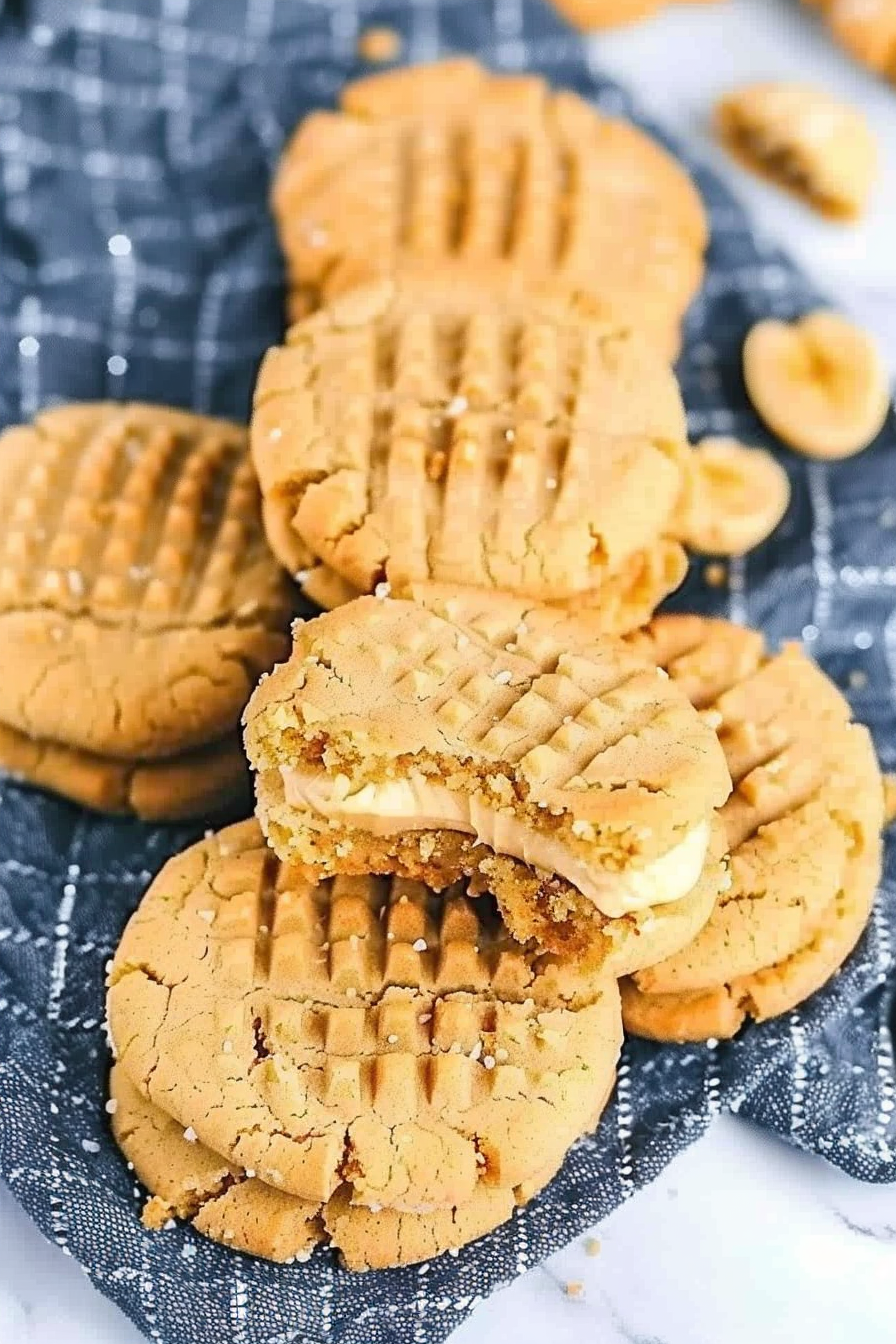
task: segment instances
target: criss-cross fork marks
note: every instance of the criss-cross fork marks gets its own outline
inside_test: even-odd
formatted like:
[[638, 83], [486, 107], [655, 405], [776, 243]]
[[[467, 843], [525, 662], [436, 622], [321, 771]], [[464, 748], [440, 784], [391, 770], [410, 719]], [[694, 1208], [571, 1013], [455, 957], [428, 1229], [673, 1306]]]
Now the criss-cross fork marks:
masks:
[[420, 306], [388, 285], [357, 293], [290, 331], [288, 346], [269, 352], [258, 381], [251, 444], [265, 496], [288, 513], [288, 524], [309, 548], [357, 589], [370, 592], [384, 575], [398, 588], [425, 579], [523, 592], [552, 601], [596, 588], [632, 556], [658, 543], [681, 489], [685, 431], [680, 398], [669, 371], [637, 338], [586, 318], [561, 304], [517, 300], [503, 308], [451, 290]]
[[[674, 616], [654, 622], [649, 635], [653, 653], [718, 732], [735, 788], [723, 811], [730, 847], [735, 853], [762, 828], [774, 828], [802, 813], [809, 828], [817, 824], [815, 814], [804, 809], [824, 792], [826, 797], [843, 798], [837, 779], [848, 780], [855, 751], [863, 749], [850, 722], [850, 709], [839, 692], [810, 660], [792, 648], [769, 658], [760, 634], [719, 621]], [[834, 831], [841, 831], [836, 806], [822, 809]]]
[[213, 857], [206, 879], [212, 905], [199, 897], [196, 912], [208, 925], [216, 965], [244, 995], [254, 1041], [255, 1066], [312, 1068], [323, 1104], [346, 1106], [379, 1096], [402, 1097], [402, 1118], [412, 1118], [424, 1104], [463, 1110], [484, 1099], [520, 1097], [537, 1074], [548, 1096], [578, 1050], [576, 1001], [585, 1008], [601, 999], [603, 989], [598, 976], [567, 975], [560, 993], [553, 958], [528, 954], [508, 936], [490, 897], [469, 899], [459, 885], [442, 894], [402, 878], [341, 877], [315, 885], [305, 882], [261, 846]]
[[148, 629], [178, 618], [207, 622], [231, 613], [240, 575], [264, 555], [257, 486], [246, 453], [245, 435], [238, 427], [161, 408], [101, 404], [46, 412], [31, 427], [12, 430], [3, 448], [21, 457], [23, 485], [13, 505], [0, 559], [0, 603], [6, 610], [37, 605], [72, 614], [90, 613], [111, 623], [135, 620]]

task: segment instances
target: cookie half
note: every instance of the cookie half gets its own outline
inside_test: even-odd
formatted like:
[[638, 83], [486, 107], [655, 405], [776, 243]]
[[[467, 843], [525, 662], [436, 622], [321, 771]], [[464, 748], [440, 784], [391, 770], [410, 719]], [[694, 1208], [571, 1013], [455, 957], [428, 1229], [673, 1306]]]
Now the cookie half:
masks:
[[145, 1226], [155, 1231], [168, 1226], [172, 1218], [188, 1219], [196, 1231], [231, 1249], [278, 1262], [306, 1260], [317, 1243], [327, 1242], [339, 1251], [344, 1267], [357, 1271], [413, 1264], [462, 1247], [503, 1223], [555, 1173], [547, 1172], [533, 1185], [511, 1189], [479, 1184], [468, 1201], [459, 1207], [416, 1213], [352, 1204], [348, 1187], [342, 1187], [323, 1204], [307, 1201], [262, 1182], [250, 1171], [223, 1160], [142, 1095], [119, 1066], [113, 1066], [110, 1078], [111, 1127], [117, 1144], [151, 1195], [141, 1215]]
[[308, 550], [351, 591], [371, 592], [385, 580], [399, 596], [415, 581], [427, 580], [497, 589], [551, 602], [580, 601], [607, 611], [607, 623], [632, 620], [647, 599], [655, 605], [684, 574], [684, 554], [670, 539], [671, 522], [692, 466], [684, 410], [675, 376], [649, 346], [629, 330], [596, 322], [574, 305], [529, 296], [499, 305], [480, 295], [447, 289], [424, 304], [389, 281], [355, 292], [290, 329], [287, 345], [267, 352], [256, 386], [251, 436], [270, 542], [289, 571], [297, 571]]
[[881, 776], [867, 729], [851, 722], [848, 703], [820, 669], [795, 646], [769, 656], [760, 635], [722, 621], [670, 616], [656, 619], [643, 641], [718, 732], [736, 786], [722, 813], [731, 855], [731, 883], [697, 937], [677, 954], [638, 972], [621, 986], [627, 1029], [662, 1041], [731, 1037], [749, 1016], [759, 1021], [786, 1012], [823, 985], [850, 954], [867, 922], [880, 874], [883, 797]]
[[601, 638], [585, 615], [576, 617], [491, 594], [419, 585], [413, 602], [365, 597], [297, 627], [292, 657], [258, 687], [245, 713], [247, 752], [257, 774], [258, 814], [276, 853], [315, 876], [359, 872], [398, 872], [442, 887], [465, 876], [495, 895], [514, 934], [567, 954], [589, 948], [597, 959], [634, 967], [664, 944], [656, 912], [666, 903], [676, 916], [693, 892], [702, 923], [714, 897], [696, 894], [708, 863], [718, 884], [725, 880], [710, 844], [714, 813], [731, 790], [727, 767], [715, 734], [666, 675], [618, 641]]
[[289, 273], [291, 317], [299, 318], [334, 296], [380, 276], [397, 276], [423, 291], [444, 291], [459, 283], [500, 300], [536, 286], [587, 298], [599, 316], [640, 326], [670, 355], [678, 349], [680, 320], [702, 277], [708, 225], [700, 197], [683, 168], [657, 144], [629, 122], [605, 117], [571, 91], [554, 92], [535, 75], [495, 76], [471, 59], [456, 59], [372, 76], [345, 87], [338, 112], [316, 111], [304, 120], [286, 149], [275, 180], [272, 202]]
[[594, 1123], [611, 1085], [622, 1034], [618, 990], [613, 979], [519, 947], [511, 938], [489, 900], [470, 900], [460, 885], [439, 895], [414, 882], [365, 876], [312, 883], [278, 862], [254, 821], [231, 827], [175, 857], [161, 870], [128, 925], [111, 967], [108, 1006], [110, 1031], [120, 1065], [141, 1092], [228, 1161], [253, 1169], [266, 1183], [320, 1205], [345, 1185], [354, 1204], [418, 1213], [463, 1206], [482, 1188], [524, 1189], [561, 1161], [570, 1144]]
[[877, 148], [866, 119], [859, 111], [813, 86], [790, 80], [749, 85], [724, 96], [715, 109], [716, 130], [722, 143], [747, 168], [791, 192], [820, 213], [833, 219], [854, 220], [864, 213], [877, 172]]
[[268, 547], [261, 523], [259, 494], [243, 430], [236, 425], [162, 407], [135, 404], [87, 403], [43, 411], [31, 425], [7, 430], [0, 442], [0, 510], [6, 520], [0, 544], [0, 636], [6, 656], [6, 674], [0, 684], [0, 723], [36, 741], [128, 763], [165, 760], [221, 740], [237, 726], [240, 712], [258, 676], [284, 654], [293, 594]]

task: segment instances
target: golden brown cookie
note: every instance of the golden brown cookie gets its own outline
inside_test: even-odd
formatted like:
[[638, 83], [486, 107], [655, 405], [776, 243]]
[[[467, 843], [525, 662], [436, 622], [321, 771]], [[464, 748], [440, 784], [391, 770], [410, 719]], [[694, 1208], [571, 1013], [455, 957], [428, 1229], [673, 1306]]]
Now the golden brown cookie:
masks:
[[693, 451], [690, 488], [683, 494], [675, 521], [675, 529], [690, 548], [704, 553], [739, 556], [756, 547], [772, 533], [785, 515], [791, 497], [788, 474], [767, 451], [748, 447], [731, 438], [715, 437], [702, 440]]
[[867, 922], [880, 872], [883, 803], [880, 773], [867, 729], [850, 721], [850, 707], [828, 678], [796, 646], [769, 656], [759, 634], [722, 621], [670, 616], [658, 618], [638, 642], [648, 648], [719, 734], [736, 788], [722, 811], [731, 855], [731, 883], [697, 937], [677, 954], [638, 972], [622, 986], [625, 1024], [630, 1031], [665, 1041], [731, 1037], [749, 1016], [759, 1021], [789, 1010], [825, 983], [850, 953]]
[[384, 580], [398, 596], [414, 581], [431, 580], [511, 591], [542, 601], [603, 603], [625, 624], [644, 607], [635, 597], [647, 571], [651, 610], [683, 572], [682, 554], [666, 533], [691, 469], [684, 411], [675, 377], [649, 346], [630, 331], [599, 324], [571, 304], [531, 296], [498, 306], [458, 289], [424, 305], [386, 280], [353, 293], [291, 329], [287, 345], [267, 352], [255, 391], [251, 438], [270, 542], [288, 570], [301, 570], [308, 549], [351, 591], [371, 592]]
[[99, 756], [49, 742], [39, 742], [0, 724], [0, 769], [27, 783], [45, 788], [82, 805], [104, 813], [134, 815], [145, 821], [172, 821], [212, 815], [252, 800], [248, 769], [239, 736], [235, 733], [220, 741], [173, 758], [134, 762]]
[[354, 1203], [416, 1213], [463, 1206], [479, 1188], [525, 1188], [558, 1165], [570, 1144], [593, 1124], [611, 1085], [622, 1032], [616, 982], [598, 971], [572, 966], [514, 943], [488, 898], [469, 899], [460, 885], [439, 895], [409, 880], [346, 876], [314, 885], [279, 863], [252, 821], [222, 831], [171, 860], [156, 878], [125, 930], [111, 968], [108, 1007], [110, 1032], [120, 1065], [141, 1092], [228, 1161], [254, 1170], [267, 1183], [320, 1205], [346, 1184]]
[[[152, 1230], [166, 1228], [174, 1218], [188, 1219], [198, 1232], [232, 1249], [279, 1262], [307, 1259], [316, 1243], [330, 1241], [347, 1268], [357, 1271], [417, 1263], [474, 1241], [506, 1220], [536, 1192], [532, 1184], [514, 1189], [478, 1184], [468, 1202], [458, 1207], [416, 1213], [352, 1204], [349, 1191], [341, 1186], [324, 1204], [308, 1201], [266, 1184], [241, 1167], [225, 1161], [192, 1136], [186, 1138], [182, 1127], [136, 1090], [121, 1067], [115, 1065], [110, 1076], [111, 1125], [115, 1141], [151, 1195], [143, 1211], [143, 1224]], [[554, 1172], [545, 1172], [534, 1185], [542, 1185]]]
[[803, 0], [820, 10], [829, 29], [837, 42], [859, 62], [896, 84], [896, 0]]
[[618, 642], [601, 637], [586, 613], [576, 616], [511, 600], [502, 594], [416, 585], [413, 602], [365, 597], [297, 627], [292, 657], [259, 686], [246, 709], [246, 745], [257, 772], [258, 815], [277, 854], [318, 876], [350, 872], [399, 872], [441, 887], [466, 876], [494, 893], [514, 934], [569, 953], [591, 947], [597, 962], [641, 966], [664, 945], [671, 927], [682, 941], [705, 920], [723, 877], [710, 841], [714, 810], [727, 796], [731, 785], [718, 741], [678, 689], [652, 665]]
[[134, 404], [89, 403], [61, 407], [39, 414], [32, 425], [7, 430], [0, 443], [0, 635], [7, 670], [0, 684], [0, 723], [37, 741], [124, 762], [165, 760], [220, 740], [236, 727], [243, 705], [258, 676], [285, 652], [292, 593], [266, 543], [261, 523], [258, 489], [241, 427], [162, 407]]
[[864, 114], [820, 89], [791, 80], [750, 84], [723, 97], [715, 108], [715, 127], [722, 144], [747, 168], [789, 191], [823, 215], [833, 219], [854, 220], [864, 213], [878, 171], [877, 146]]
[[827, 460], [851, 456], [867, 447], [880, 431], [890, 410], [892, 396], [886, 367], [872, 338], [860, 328], [835, 312], [818, 310], [791, 324], [769, 319], [752, 326], [743, 347], [744, 378], [751, 402], [766, 425], [791, 447], [811, 457]]
[[286, 150], [274, 184], [272, 203], [289, 272], [291, 317], [301, 317], [336, 295], [378, 277], [400, 275], [405, 284], [442, 294], [460, 282], [499, 301], [540, 284], [556, 295], [587, 297], [598, 316], [643, 327], [668, 355], [678, 349], [680, 320], [702, 278], [708, 224], [699, 195], [683, 168], [645, 134], [627, 122], [604, 117], [571, 91], [553, 91], [533, 75], [498, 76], [467, 58], [373, 75], [344, 88], [339, 112], [316, 111], [303, 121]]

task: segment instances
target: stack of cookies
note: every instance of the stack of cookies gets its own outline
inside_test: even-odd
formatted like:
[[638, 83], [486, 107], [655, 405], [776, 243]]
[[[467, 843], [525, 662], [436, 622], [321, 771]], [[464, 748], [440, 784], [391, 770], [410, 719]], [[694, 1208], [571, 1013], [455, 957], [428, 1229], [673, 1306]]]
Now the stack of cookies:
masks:
[[[701, 273], [707, 226], [697, 192], [678, 165], [640, 132], [531, 77], [499, 78], [464, 60], [364, 81], [345, 90], [340, 111], [313, 113], [289, 144], [273, 191], [296, 323], [260, 367], [250, 432], [164, 408], [93, 406], [58, 409], [6, 437], [0, 483], [12, 520], [0, 559], [0, 589], [15, 671], [0, 693], [0, 753], [29, 777], [94, 806], [152, 817], [201, 814], [235, 797], [247, 766], [235, 732], [242, 711], [257, 816], [207, 836], [164, 866], [131, 919], [110, 970], [107, 1016], [116, 1056], [108, 1105], [115, 1140], [151, 1194], [143, 1219], [154, 1228], [181, 1217], [218, 1242], [277, 1260], [305, 1258], [324, 1240], [354, 1269], [411, 1263], [459, 1247], [493, 1229], [554, 1176], [571, 1144], [595, 1126], [611, 1093], [623, 1029], [669, 1042], [721, 1038], [794, 1006], [835, 974], [867, 923], [880, 869], [881, 779], [869, 738], [833, 684], [796, 648], [770, 655], [759, 634], [721, 621], [653, 614], [686, 572], [686, 545], [736, 554], [763, 539], [788, 507], [787, 476], [771, 457], [725, 441], [689, 448], [681, 396], [668, 362]], [[324, 612], [291, 628], [291, 575]], [[752, 380], [768, 390], [774, 350]]]
[[246, 431], [229, 423], [157, 406], [90, 402], [44, 411], [30, 426], [11, 429], [0, 438], [0, 511], [6, 523], [0, 541], [0, 614], [7, 665], [0, 687], [0, 766], [91, 808], [161, 821], [208, 815], [248, 797], [250, 786], [238, 735], [240, 713], [254, 683], [288, 648], [286, 629], [294, 603], [292, 585], [271, 556], [262, 528], [258, 485], [246, 454]]

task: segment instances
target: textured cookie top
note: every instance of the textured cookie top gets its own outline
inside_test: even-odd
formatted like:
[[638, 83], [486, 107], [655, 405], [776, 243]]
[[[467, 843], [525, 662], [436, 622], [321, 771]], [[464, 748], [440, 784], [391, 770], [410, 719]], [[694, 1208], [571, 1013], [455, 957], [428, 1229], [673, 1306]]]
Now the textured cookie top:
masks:
[[708, 227], [700, 198], [684, 170], [654, 142], [629, 123], [604, 117], [572, 92], [552, 92], [537, 76], [494, 76], [472, 60], [460, 59], [377, 75], [346, 86], [338, 113], [316, 111], [303, 122], [285, 152], [274, 187], [273, 206], [294, 289], [294, 316], [375, 276], [399, 274], [424, 287], [463, 275], [495, 294], [541, 280], [556, 290], [588, 294], [604, 315], [646, 326], [669, 346], [675, 344], [677, 323], [700, 280]]
[[556, 602], [596, 588], [661, 537], [682, 491], [689, 464], [684, 411], [674, 375], [637, 335], [596, 322], [568, 303], [530, 297], [499, 304], [456, 288], [422, 303], [389, 281], [357, 291], [291, 329], [286, 346], [268, 351], [256, 387], [251, 442], [267, 510], [279, 516], [268, 531], [282, 561], [293, 570], [301, 559], [291, 542], [298, 539], [357, 590], [369, 592], [385, 578], [397, 593], [413, 581], [426, 579], [496, 588]]
[[464, 1203], [480, 1183], [508, 1187], [530, 1180], [585, 1130], [603, 1103], [620, 1042], [619, 1002], [614, 981], [514, 945], [486, 897], [470, 901], [459, 887], [437, 896], [417, 883], [368, 877], [342, 878], [315, 886], [279, 864], [252, 821], [214, 835], [170, 861], [156, 878], [126, 929], [110, 973], [109, 1024], [121, 1066], [140, 1090], [216, 1151], [272, 1184], [319, 1203], [348, 1181], [358, 1203], [417, 1210]]
[[877, 169], [876, 144], [863, 114], [819, 89], [799, 82], [779, 81], [754, 84], [735, 91], [720, 100], [715, 113], [717, 130], [722, 141], [749, 166], [803, 198], [822, 213], [837, 218], [852, 219], [864, 212]]
[[306, 765], [361, 781], [403, 777], [411, 767], [433, 771], [459, 791], [488, 788], [498, 806], [528, 814], [534, 827], [547, 827], [560, 818], [581, 823], [571, 837], [616, 860], [662, 855], [726, 799], [731, 783], [715, 736], [675, 684], [624, 645], [595, 634], [587, 616], [571, 616], [492, 594], [422, 585], [413, 591], [430, 605], [367, 597], [296, 627], [293, 656], [258, 687], [246, 710], [246, 743], [251, 763], [261, 772]]
[[259, 491], [240, 426], [158, 406], [87, 402], [42, 412], [31, 425], [7, 430], [0, 442], [0, 627], [13, 668], [0, 689], [0, 720], [35, 736], [110, 755], [169, 754], [221, 735], [234, 725], [256, 675], [271, 664], [284, 647], [283, 631], [290, 615], [291, 591], [267, 546], [261, 524]]
[[700, 710], [704, 721], [718, 732], [735, 788], [722, 813], [731, 853], [731, 886], [720, 898], [706, 926], [686, 949], [634, 977], [640, 989], [653, 993], [691, 991], [724, 984], [777, 963], [807, 943], [848, 883], [849, 866], [876, 854], [883, 812], [881, 776], [867, 729], [850, 721], [850, 706], [826, 675], [794, 645], [769, 657], [760, 634], [722, 621], [670, 616], [658, 618], [637, 642], [655, 657]]

